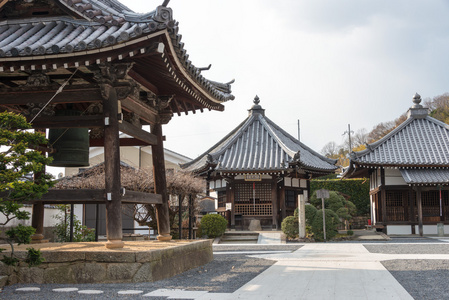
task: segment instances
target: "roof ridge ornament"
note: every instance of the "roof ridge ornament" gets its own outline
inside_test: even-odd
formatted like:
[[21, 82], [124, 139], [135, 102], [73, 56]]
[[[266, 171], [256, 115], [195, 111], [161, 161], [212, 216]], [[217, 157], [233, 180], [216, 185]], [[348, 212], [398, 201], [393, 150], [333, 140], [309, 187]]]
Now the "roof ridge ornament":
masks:
[[418, 93], [415, 93], [414, 97], [413, 95], [413, 101], [414, 105], [413, 108], [421, 108], [424, 106], [420, 105], [420, 104], [422, 100], [420, 95]]
[[429, 109], [424, 107], [420, 104], [422, 100], [421, 96], [417, 93], [415, 93], [415, 95], [413, 97], [413, 101], [414, 105], [411, 107], [407, 113], [407, 117], [410, 118], [412, 117], [416, 119], [421, 119], [426, 118], [429, 114]]
[[253, 101], [257, 106], [260, 102], [260, 97], [259, 99], [258, 95], [256, 95]]
[[256, 95], [253, 101], [254, 105], [248, 110], [250, 115], [260, 114], [264, 116], [264, 109], [259, 105], [260, 101], [260, 98]]

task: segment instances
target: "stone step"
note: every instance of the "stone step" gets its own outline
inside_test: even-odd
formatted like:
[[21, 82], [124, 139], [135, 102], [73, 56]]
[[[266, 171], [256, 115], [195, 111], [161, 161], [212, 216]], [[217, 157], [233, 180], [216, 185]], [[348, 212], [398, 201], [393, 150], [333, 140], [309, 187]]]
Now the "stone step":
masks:
[[258, 232], [246, 231], [228, 231], [223, 235], [234, 235], [236, 236], [241, 235], [245, 235], [258, 236], [259, 234]]
[[224, 234], [220, 240], [219, 244], [257, 244], [258, 240], [259, 233], [255, 232], [228, 232]]
[[235, 240], [220, 240], [219, 244], [257, 244], [257, 240], [241, 240], [239, 241]]
[[250, 235], [238, 235], [240, 236], [235, 235], [229, 236], [230, 235], [225, 235], [222, 237], [222, 241], [223, 239], [226, 240], [258, 240], [258, 235], [254, 236], [253, 235], [249, 236]]

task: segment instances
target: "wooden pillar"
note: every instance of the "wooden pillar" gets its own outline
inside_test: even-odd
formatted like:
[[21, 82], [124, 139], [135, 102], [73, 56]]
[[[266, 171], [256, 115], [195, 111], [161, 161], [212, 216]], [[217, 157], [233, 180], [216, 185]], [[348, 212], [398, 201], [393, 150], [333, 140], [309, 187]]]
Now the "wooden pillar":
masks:
[[32, 226], [36, 231], [34, 232], [36, 233], [31, 236], [31, 243], [37, 243], [48, 242], [48, 240], [44, 240], [44, 205], [42, 202], [40, 202], [33, 204], [32, 209], [32, 221], [31, 219]]
[[178, 225], [179, 235], [178, 239], [182, 239], [182, 207], [183, 197], [182, 195], [178, 195]]
[[272, 186], [271, 190], [272, 194], [271, 199], [272, 197], [272, 228], [278, 230], [278, 222], [277, 222], [279, 210], [278, 206], [278, 202], [277, 195], [278, 195], [277, 190], [277, 177], [273, 176], [272, 182], [271, 186]]
[[418, 187], [416, 191], [418, 193], [416, 193], [418, 209], [418, 216], [419, 234], [421, 236], [423, 236], [423, 218], [422, 205], [421, 188]]
[[280, 192], [280, 201], [281, 219], [283, 220], [286, 216], [286, 212], [285, 195], [285, 184], [284, 184], [281, 189]]
[[188, 223], [189, 232], [188, 234], [188, 238], [191, 239], [193, 238], [192, 231], [193, 215], [192, 217], [193, 209], [193, 198], [191, 194], [190, 194], [188, 198], [188, 216], [189, 214]]
[[170, 234], [170, 228], [168, 196], [167, 189], [165, 169], [165, 163], [163, 143], [162, 124], [158, 123], [151, 125], [151, 131], [157, 138], [157, 145], [152, 145], [152, 152], [153, 170], [155, 186], [155, 193], [162, 195], [162, 204], [156, 204], [156, 210], [158, 231], [159, 235], [158, 235], [157, 239], [161, 241], [168, 241], [172, 239], [172, 236]]
[[385, 172], [384, 168], [381, 168], [381, 188], [380, 186], [381, 194], [381, 199], [380, 203], [382, 207], [382, 222], [386, 227], [387, 217], [386, 201], [385, 178]]
[[[44, 243], [48, 242], [48, 240], [44, 240], [44, 210], [45, 210], [43, 202], [39, 202], [32, 205], [32, 214], [31, 223], [32, 227], [37, 231], [34, 232], [36, 233], [31, 236], [31, 243]], [[45, 173], [45, 169], [42, 173], [40, 172], [36, 173], [34, 179], [35, 181], [39, 181], [40, 176], [44, 173]], [[36, 132], [40, 132], [44, 134], [45, 136], [45, 129], [36, 129]]]
[[233, 181], [226, 184], [227, 191], [227, 194], [226, 192], [227, 198], [227, 202], [230, 203], [231, 203], [231, 229], [235, 229], [235, 186]]
[[118, 113], [118, 101], [115, 88], [109, 84], [102, 84], [103, 96], [103, 111], [105, 119], [104, 136], [105, 180], [106, 206], [106, 232], [108, 241], [105, 246], [108, 248], [121, 248], [125, 245], [122, 239], [122, 213], [120, 189], [121, 188], [120, 171], [120, 151], [119, 136]]
[[409, 220], [411, 224], [411, 233], [414, 234], [415, 234], [415, 221], [416, 223], [415, 214], [415, 206], [413, 194], [413, 189], [410, 187], [408, 190], [409, 209], [410, 215]]

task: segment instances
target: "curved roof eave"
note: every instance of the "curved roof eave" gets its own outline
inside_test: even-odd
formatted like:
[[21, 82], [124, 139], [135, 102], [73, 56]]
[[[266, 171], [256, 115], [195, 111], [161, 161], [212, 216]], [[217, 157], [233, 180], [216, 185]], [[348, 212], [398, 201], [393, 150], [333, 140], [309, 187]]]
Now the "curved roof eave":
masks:
[[400, 131], [415, 119], [413, 118], [409, 118], [402, 123], [391, 131], [386, 135], [380, 139], [372, 143], [367, 145], [366, 149], [356, 152], [351, 152], [357, 156], [354, 157], [355, 159], [371, 152], [377, 147], [382, 144], [387, 140], [389, 139], [398, 132]]
[[[197, 68], [189, 61], [178, 31], [177, 23], [173, 19], [171, 9], [164, 6], [159, 6], [152, 12], [145, 14], [136, 14], [116, 0], [110, 0], [106, 2], [101, 0], [86, 0], [80, 3], [59, 0], [60, 4], [74, 12], [84, 20], [75, 19], [65, 16], [46, 18], [38, 18], [2, 21], [1, 26], [15, 26], [11, 33], [17, 35], [16, 40], [24, 39], [16, 44], [20, 47], [11, 52], [15, 48], [2, 39], [4, 45], [0, 49], [0, 63], [5, 63], [0, 67], [0, 71], [12, 71], [16, 68], [46, 69], [55, 68], [55, 64], [45, 65], [44, 61], [53, 60], [60, 61], [65, 59], [90, 55], [94, 56], [103, 55], [108, 52], [116, 51], [152, 38], [162, 34], [166, 36], [166, 43], [179, 71], [189, 84], [209, 101], [217, 105], [216, 109], [223, 110], [221, 103], [235, 99], [231, 92], [231, 85], [233, 81], [226, 83], [219, 83], [206, 79], [200, 74], [201, 70]], [[50, 21], [54, 23], [53, 27], [42, 28], [40, 22]], [[37, 37], [33, 30], [41, 34], [32, 44], [28, 43], [31, 37]], [[81, 60], [74, 65], [92, 64]], [[31, 28], [23, 28], [20, 24], [32, 24]], [[109, 57], [99, 62], [109, 62], [115, 58]], [[81, 6], [85, 7], [89, 4], [89, 9], [77, 9]], [[127, 57], [129, 53], [123, 53], [118, 56]], [[120, 13], [113, 8], [127, 11]], [[75, 63], [64, 62], [64, 66]], [[24, 47], [32, 45], [30, 49]], [[41, 26], [37, 29], [32, 26]], [[42, 40], [42, 45], [37, 43]]]

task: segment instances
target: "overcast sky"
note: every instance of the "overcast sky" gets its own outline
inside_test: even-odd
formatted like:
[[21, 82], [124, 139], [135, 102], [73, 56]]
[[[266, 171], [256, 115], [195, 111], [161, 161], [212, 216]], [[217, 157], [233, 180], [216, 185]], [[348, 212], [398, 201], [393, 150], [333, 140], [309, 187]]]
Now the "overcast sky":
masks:
[[[276, 0], [221, 0], [170, 0], [169, 7], [173, 9], [174, 19], [179, 22], [179, 31], [190, 59], [196, 67], [205, 67], [212, 63], [212, 69], [201, 73], [208, 79], [225, 83], [235, 78], [232, 88], [235, 100], [225, 103], [225, 112], [207, 111], [174, 117], [163, 129], [167, 139], [164, 147], [193, 158], [203, 153], [243, 121], [247, 116], [255, 95], [259, 96], [267, 117], [296, 137], [298, 118], [301, 125], [301, 141], [318, 152], [330, 141], [343, 142], [342, 134], [350, 123], [353, 131], [365, 128], [369, 131], [378, 123], [393, 120], [406, 111], [412, 104], [412, 97], [417, 91], [424, 99], [449, 92], [449, 2], [442, 0], [375, 0]], [[120, 0], [135, 12], [149, 12], [164, 1], [150, 0]]]

